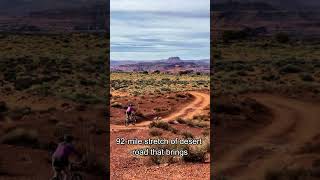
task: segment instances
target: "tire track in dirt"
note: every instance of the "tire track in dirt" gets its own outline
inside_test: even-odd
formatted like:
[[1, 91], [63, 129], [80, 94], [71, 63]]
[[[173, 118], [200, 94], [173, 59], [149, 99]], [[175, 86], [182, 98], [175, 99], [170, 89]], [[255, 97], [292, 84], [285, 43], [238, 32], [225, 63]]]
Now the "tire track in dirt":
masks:
[[[183, 118], [192, 118], [194, 115], [201, 114], [202, 110], [208, 106], [210, 105], [210, 95], [205, 93], [191, 91], [193, 92], [189, 92], [189, 93], [196, 98], [189, 104], [185, 107], [181, 109], [178, 111], [174, 112], [162, 119], [162, 121], [169, 122], [167, 121], [173, 120], [180, 117]], [[110, 131], [119, 131], [123, 130], [142, 129], [148, 129], [149, 124], [153, 121], [151, 120], [147, 120], [149, 121], [144, 121], [140, 123], [138, 123], [134, 126], [129, 126], [127, 127], [123, 125], [118, 125], [110, 124]]]
[[[224, 154], [223, 157], [219, 157], [219, 160], [215, 162], [215, 170], [216, 174], [232, 174], [236, 179], [251, 180], [257, 180], [264, 179], [265, 172], [271, 169], [284, 167], [294, 161], [292, 155], [314, 137], [319, 134], [320, 122], [318, 117], [320, 117], [320, 108], [319, 104], [310, 103], [274, 95], [260, 94], [256, 94], [250, 96], [271, 109], [273, 116], [273, 120], [271, 124], [256, 133], [253, 137], [248, 139], [244, 142], [239, 143], [239, 145], [235, 146]], [[253, 153], [258, 154], [255, 159], [250, 159], [252, 154]], [[253, 152], [255, 148], [257, 152]]]

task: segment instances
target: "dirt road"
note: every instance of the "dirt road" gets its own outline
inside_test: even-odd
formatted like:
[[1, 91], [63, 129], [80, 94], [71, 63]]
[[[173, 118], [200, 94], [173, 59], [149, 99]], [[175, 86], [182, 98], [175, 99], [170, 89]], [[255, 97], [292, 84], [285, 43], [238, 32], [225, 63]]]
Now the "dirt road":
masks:
[[[184, 118], [192, 118], [194, 115], [201, 114], [202, 110], [210, 104], [210, 95], [208, 94], [203, 93], [199, 92], [190, 92], [188, 93], [192, 94], [195, 98], [190, 104], [183, 108], [178, 111], [172, 113], [168, 116], [162, 119], [162, 121], [166, 121], [174, 120], [179, 117]], [[148, 129], [149, 124], [153, 121], [151, 120], [147, 120], [149, 121], [144, 121], [140, 123], [138, 123], [134, 126], [131, 125], [127, 127], [123, 125], [117, 125], [111, 124], [110, 126], [110, 130], [112, 131], [116, 131], [132, 129]]]
[[251, 180], [259, 180], [264, 179], [265, 172], [271, 169], [286, 167], [295, 163], [294, 155], [300, 148], [305, 146], [305, 143], [312, 141], [312, 138], [319, 135], [320, 121], [319, 122], [320, 112], [320, 105], [282, 97], [278, 96], [262, 94], [256, 94], [251, 96], [250, 96], [271, 109], [273, 114], [273, 119], [272, 123], [244, 142], [240, 142], [237, 146], [233, 145], [226, 153], [215, 162], [215, 172], [218, 174], [230, 175], [236, 179]]

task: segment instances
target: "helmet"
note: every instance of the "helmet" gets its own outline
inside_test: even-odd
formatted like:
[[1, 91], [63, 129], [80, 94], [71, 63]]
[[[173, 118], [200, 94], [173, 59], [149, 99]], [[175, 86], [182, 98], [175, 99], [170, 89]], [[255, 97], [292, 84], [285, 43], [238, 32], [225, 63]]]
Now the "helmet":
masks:
[[73, 136], [71, 135], [64, 135], [64, 141], [70, 143], [73, 141]]

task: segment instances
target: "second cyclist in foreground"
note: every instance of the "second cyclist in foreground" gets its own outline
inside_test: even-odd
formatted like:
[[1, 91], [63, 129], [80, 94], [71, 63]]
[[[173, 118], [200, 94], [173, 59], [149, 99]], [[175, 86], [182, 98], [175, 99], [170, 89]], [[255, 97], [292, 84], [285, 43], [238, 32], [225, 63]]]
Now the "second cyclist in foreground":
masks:
[[70, 175], [68, 174], [69, 158], [70, 155], [74, 154], [79, 158], [77, 159], [82, 159], [82, 157], [80, 153], [75, 149], [73, 143], [72, 145], [73, 139], [73, 137], [69, 135], [65, 135], [64, 137], [64, 141], [58, 144], [58, 146], [52, 156], [52, 164], [54, 172], [54, 176], [53, 179], [59, 179], [60, 177], [58, 176], [62, 174], [60, 173], [63, 173], [63, 180], [67, 180], [67, 179]]

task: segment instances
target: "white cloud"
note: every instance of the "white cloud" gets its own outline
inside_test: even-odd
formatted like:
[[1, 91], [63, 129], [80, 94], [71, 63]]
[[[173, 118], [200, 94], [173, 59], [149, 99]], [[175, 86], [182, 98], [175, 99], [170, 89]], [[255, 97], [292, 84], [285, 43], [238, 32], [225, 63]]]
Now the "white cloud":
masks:
[[[110, 30], [111, 40], [111, 59], [120, 60], [151, 60], [167, 58], [171, 56], [179, 56], [185, 59], [198, 59], [209, 58], [210, 54], [210, 15], [209, 10], [200, 10], [208, 7], [202, 7], [205, 3], [210, 4], [209, 0], [192, 1], [172, 0], [112, 0], [115, 4], [111, 3], [111, 9], [116, 11], [111, 12]], [[173, 12], [167, 13], [169, 7]], [[145, 4], [142, 2], [149, 2], [149, 4]], [[120, 6], [120, 2], [125, 3]], [[183, 6], [178, 6], [181, 2]]]
[[111, 0], [110, 3], [110, 7], [111, 11], [150, 11], [165, 12], [169, 11], [180, 12], [191, 12], [202, 11], [204, 12], [209, 11], [210, 7], [210, 0]]

